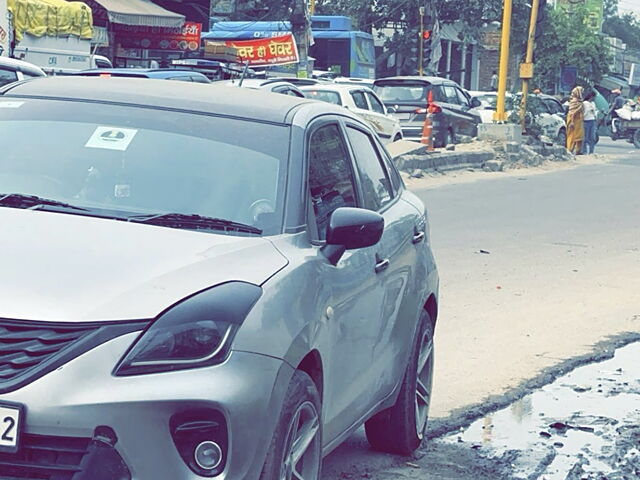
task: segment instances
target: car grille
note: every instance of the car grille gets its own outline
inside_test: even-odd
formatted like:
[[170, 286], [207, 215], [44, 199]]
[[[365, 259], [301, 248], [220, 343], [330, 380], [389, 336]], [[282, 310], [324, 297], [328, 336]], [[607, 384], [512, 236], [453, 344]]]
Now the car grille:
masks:
[[21, 446], [19, 452], [15, 454], [0, 453], [0, 479], [7, 480], [39, 479], [44, 480], [73, 480], [76, 475], [82, 471], [81, 462], [88, 452], [90, 438], [65, 437], [59, 437], [23, 434], [21, 438]]
[[97, 327], [55, 325], [22, 323], [13, 321], [0, 321], [0, 383], [6, 382], [28, 373], [47, 361], [72, 344], [94, 331]]

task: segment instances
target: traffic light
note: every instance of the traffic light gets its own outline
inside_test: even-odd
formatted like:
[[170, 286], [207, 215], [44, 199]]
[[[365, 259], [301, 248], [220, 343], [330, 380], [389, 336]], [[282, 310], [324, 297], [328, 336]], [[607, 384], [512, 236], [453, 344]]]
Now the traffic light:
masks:
[[432, 30], [425, 30], [422, 32], [423, 50], [423, 54], [425, 69], [426, 71], [426, 68], [430, 62], [431, 57], [432, 45]]

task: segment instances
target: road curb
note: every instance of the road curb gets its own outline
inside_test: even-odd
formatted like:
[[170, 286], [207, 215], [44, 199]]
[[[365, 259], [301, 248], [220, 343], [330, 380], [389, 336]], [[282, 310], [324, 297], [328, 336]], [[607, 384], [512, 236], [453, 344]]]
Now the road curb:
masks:
[[410, 172], [414, 170], [434, 170], [441, 171], [456, 170], [468, 168], [481, 168], [488, 161], [495, 159], [495, 151], [486, 149], [478, 151], [468, 152], [462, 152], [450, 151], [421, 154], [409, 154], [401, 155], [395, 158], [396, 164], [400, 170]]

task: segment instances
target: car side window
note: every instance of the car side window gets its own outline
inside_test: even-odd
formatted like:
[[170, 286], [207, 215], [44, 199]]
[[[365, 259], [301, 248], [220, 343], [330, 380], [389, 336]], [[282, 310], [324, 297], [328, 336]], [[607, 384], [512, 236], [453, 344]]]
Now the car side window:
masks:
[[379, 210], [392, 201], [393, 197], [391, 183], [383, 166], [379, 155], [373, 140], [370, 135], [358, 129], [349, 126], [347, 129], [350, 142], [354, 152], [362, 189], [365, 208], [375, 211]]
[[383, 105], [377, 97], [371, 93], [366, 91], [366, 95], [370, 103], [371, 107], [372, 110], [377, 113], [384, 114], [385, 114], [385, 110]]
[[445, 101], [448, 103], [455, 104], [459, 104], [458, 95], [457, 95], [455, 87], [447, 85], [443, 86], [444, 93], [446, 97]]
[[469, 107], [470, 107], [470, 104], [468, 99], [461, 89], [455, 88], [458, 98], [459, 103], [464, 106]]
[[355, 184], [348, 151], [345, 141], [337, 124], [330, 124], [319, 128], [311, 135], [309, 146], [309, 174], [308, 179], [310, 195], [317, 226], [317, 235], [320, 240], [326, 240], [326, 230], [331, 214], [339, 207], [353, 207], [357, 206]]
[[14, 71], [0, 68], [0, 86], [1, 86], [14, 82], [18, 80], [17, 73]]
[[364, 92], [358, 91], [356, 92], [351, 92], [351, 96], [357, 108], [365, 110], [369, 110], [369, 108], [365, 97]]

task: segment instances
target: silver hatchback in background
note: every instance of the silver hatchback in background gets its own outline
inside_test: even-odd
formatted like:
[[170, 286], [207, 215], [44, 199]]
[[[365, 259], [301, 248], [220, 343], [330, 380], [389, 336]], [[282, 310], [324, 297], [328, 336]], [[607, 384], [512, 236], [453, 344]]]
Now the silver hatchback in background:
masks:
[[0, 89], [0, 221], [3, 225], [0, 294], [0, 470], [2, 478], [65, 480], [319, 479], [321, 459], [364, 423], [371, 445], [383, 451], [408, 454], [420, 446], [427, 423], [433, 371], [433, 337], [438, 309], [438, 274], [430, 247], [428, 221], [423, 203], [405, 189], [398, 171], [369, 125], [343, 108], [289, 96], [218, 86], [112, 78], [63, 77], [29, 81]]

